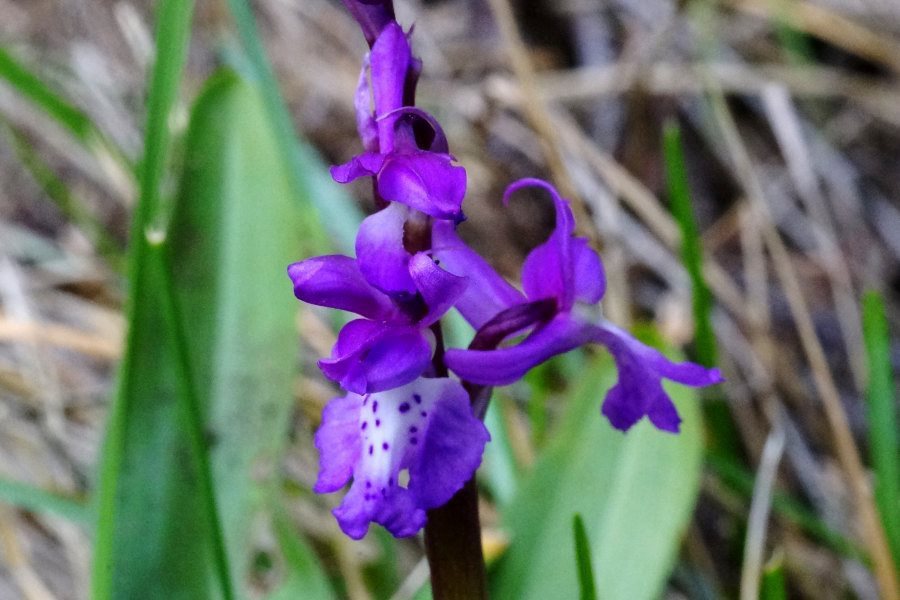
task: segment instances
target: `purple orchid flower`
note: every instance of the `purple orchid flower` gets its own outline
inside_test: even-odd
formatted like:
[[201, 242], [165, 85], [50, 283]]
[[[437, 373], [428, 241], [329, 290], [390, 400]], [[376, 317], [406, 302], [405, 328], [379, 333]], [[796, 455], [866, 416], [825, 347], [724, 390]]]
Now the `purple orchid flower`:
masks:
[[[333, 167], [330, 172], [337, 183], [348, 183], [362, 176], [375, 176], [377, 192], [382, 199], [400, 203], [438, 219], [463, 220], [461, 207], [466, 187], [466, 170], [455, 164], [442, 130], [435, 120], [425, 112], [412, 106], [415, 84], [420, 68], [419, 62], [413, 57], [407, 36], [396, 22], [392, 22], [384, 27], [374, 44], [368, 58], [364, 63], [355, 98], [357, 126], [365, 151], [347, 163]], [[366, 71], [371, 73], [371, 86]]]
[[[379, 392], [407, 384], [423, 374], [430, 365], [434, 340], [428, 327], [435, 322], [450, 308], [466, 286], [466, 280], [440, 269], [427, 254], [418, 253], [409, 257], [407, 263], [398, 265], [411, 287], [411, 293], [389, 296], [370, 284], [353, 258], [337, 255], [315, 257], [292, 264], [288, 268], [296, 298], [312, 304], [350, 311], [364, 317], [347, 323], [340, 332], [330, 358], [320, 360], [319, 365], [324, 374], [349, 391], [358, 394]], [[400, 279], [399, 275], [386, 270], [381, 274], [385, 280]]]
[[484, 425], [473, 415], [466, 392], [458, 382], [445, 378], [419, 378], [401, 387], [361, 396], [353, 393], [331, 400], [324, 409], [322, 424], [315, 437], [315, 443], [320, 453], [320, 470], [314, 489], [318, 494], [339, 491], [352, 477], [353, 482], [341, 505], [333, 511], [343, 531], [352, 538], [360, 540], [366, 533], [370, 522], [380, 523], [398, 538], [413, 535], [426, 524], [426, 510], [443, 505], [471, 478], [480, 464], [484, 446], [490, 437]]
[[[706, 386], [723, 381], [718, 369], [707, 369], [692, 363], [674, 363], [657, 351], [640, 343], [626, 332], [603, 319], [596, 321], [582, 314], [584, 308], [598, 303], [605, 290], [605, 277], [599, 257], [589, 246], [586, 239], [574, 237], [574, 219], [569, 205], [549, 183], [535, 179], [523, 179], [509, 186], [504, 196], [505, 205], [514, 192], [526, 186], [538, 186], [550, 192], [556, 208], [556, 226], [548, 240], [530, 252], [524, 263], [522, 273], [524, 296], [504, 280], [459, 239], [451, 223], [435, 222], [433, 237], [433, 255], [452, 273], [466, 274], [471, 283], [455, 304], [461, 313], [479, 331], [469, 350], [449, 349], [445, 357], [448, 367], [464, 380], [483, 385], [505, 385], [520, 379], [528, 370], [552, 357], [588, 343], [599, 343], [606, 346], [616, 361], [620, 377], [603, 402], [602, 412], [616, 428], [625, 431], [645, 416], [660, 430], [678, 432], [681, 419], [661, 384], [663, 378], [692, 386]], [[528, 329], [532, 330], [525, 339], [514, 346], [495, 348], [502, 340]]]

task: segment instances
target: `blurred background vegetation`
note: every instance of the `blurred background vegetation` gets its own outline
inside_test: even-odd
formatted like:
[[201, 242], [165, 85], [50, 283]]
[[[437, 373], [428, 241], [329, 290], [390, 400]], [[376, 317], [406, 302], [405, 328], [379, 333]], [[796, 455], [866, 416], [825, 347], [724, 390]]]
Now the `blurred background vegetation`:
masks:
[[[552, 179], [574, 201], [582, 230], [600, 249], [610, 276], [604, 314], [674, 352], [723, 369], [728, 382], [702, 394], [671, 387], [686, 424], [677, 438], [641, 425], [623, 437], [599, 417], [599, 403], [615, 376], [608, 357], [591, 351], [574, 353], [537, 368], [520, 384], [497, 390], [487, 419], [493, 436], [480, 476], [482, 521], [494, 598], [646, 598], [892, 598], [900, 562], [900, 508], [895, 381], [900, 273], [900, 5], [891, 0], [584, 0], [512, 2], [505, 0], [396, 1], [399, 21], [415, 25], [414, 48], [425, 64], [418, 102], [440, 120], [469, 179], [463, 235], [508, 277], [516, 278], [521, 260], [552, 228], [552, 207], [537, 194], [503, 210], [501, 192], [512, 179], [529, 175]], [[284, 267], [307, 255], [351, 251], [357, 220], [373, 208], [367, 183], [341, 189], [325, 170], [359, 151], [351, 103], [365, 42], [341, 4], [327, 0], [159, 0], [0, 0], [0, 598], [428, 598], [421, 539], [395, 540], [377, 527], [360, 543], [345, 538], [328, 512], [340, 499], [311, 494], [318, 463], [311, 439], [323, 404], [337, 392], [315, 369], [315, 358], [329, 353], [338, 321], [294, 301]], [[451, 319], [450, 338], [467, 344], [465, 325]]]

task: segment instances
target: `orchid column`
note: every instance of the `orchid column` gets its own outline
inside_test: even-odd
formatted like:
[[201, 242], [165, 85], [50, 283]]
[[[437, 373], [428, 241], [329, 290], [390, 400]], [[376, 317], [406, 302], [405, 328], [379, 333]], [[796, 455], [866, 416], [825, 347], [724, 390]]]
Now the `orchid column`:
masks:
[[[481, 421], [492, 386], [514, 383], [531, 368], [556, 355], [593, 342], [606, 346], [616, 361], [620, 378], [603, 401], [602, 412], [614, 427], [624, 431], [646, 416], [661, 431], [677, 433], [681, 420], [660, 382], [665, 378], [696, 387], [720, 382], [720, 373], [689, 363], [674, 363], [599, 316], [596, 306], [606, 291], [602, 261], [585, 239], [574, 237], [574, 219], [567, 201], [548, 183], [530, 178], [510, 185], [503, 202], [524, 186], [543, 188], [556, 207], [556, 227], [550, 238], [529, 254], [522, 267], [523, 292], [510, 285], [456, 235], [466, 189], [466, 170], [456, 165], [444, 133], [434, 118], [413, 105], [421, 64], [412, 54], [409, 37], [395, 20], [391, 1], [343, 0], [360, 25], [371, 49], [364, 59], [354, 102], [363, 151], [349, 162], [331, 169], [340, 184], [370, 176], [378, 211], [364, 220], [356, 238], [356, 258], [335, 255], [309, 258], [287, 268], [298, 300], [359, 314], [341, 330], [330, 357], [318, 361], [322, 372], [347, 392], [327, 404], [315, 439], [321, 462], [315, 492], [334, 493], [353, 481], [335, 515], [342, 530], [353, 539], [363, 538], [373, 521], [399, 537], [415, 535], [424, 527], [434, 597], [467, 600], [486, 597], [474, 476], [490, 436]], [[440, 318], [455, 307], [477, 332], [467, 349], [444, 349]], [[518, 344], [509, 339], [525, 335]]]

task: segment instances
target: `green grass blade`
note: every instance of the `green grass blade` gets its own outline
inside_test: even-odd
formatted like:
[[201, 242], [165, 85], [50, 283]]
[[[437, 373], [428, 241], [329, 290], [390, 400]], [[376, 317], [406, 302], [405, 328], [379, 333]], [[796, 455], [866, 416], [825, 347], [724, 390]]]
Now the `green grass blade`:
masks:
[[869, 378], [867, 393], [867, 412], [871, 453], [871, 460], [875, 475], [874, 493], [895, 563], [900, 570], [900, 449], [898, 445], [898, 418], [890, 351], [890, 339], [883, 298], [876, 292], [867, 292], [863, 299], [863, 330], [868, 360]]
[[[682, 235], [681, 256], [692, 283], [692, 306], [695, 325], [695, 350], [698, 363], [708, 367], [717, 366], [717, 343], [712, 323], [713, 298], [703, 276], [703, 250], [698, 226], [694, 216], [686, 166], [682, 149], [680, 130], [675, 122], [667, 122], [664, 129], [664, 152], [667, 184], [672, 211]], [[710, 445], [711, 450], [733, 456], [740, 456], [739, 436], [726, 403], [720, 398], [711, 397], [706, 393], [704, 407], [705, 418], [711, 434]]]
[[82, 200], [74, 195], [67, 184], [54, 171], [33, 148], [24, 135], [7, 122], [5, 129], [12, 146], [18, 158], [47, 196], [57, 207], [67, 220], [81, 229], [91, 241], [99, 254], [105, 258], [112, 268], [118, 271], [124, 271], [124, 251], [101, 222], [87, 211]]
[[575, 550], [578, 572], [578, 576], [580, 588], [580, 596], [581, 600], [597, 600], [596, 587], [594, 578], [590, 545], [583, 520], [580, 514], [576, 514], [573, 519], [573, 530]]
[[86, 502], [27, 484], [10, 480], [5, 478], [0, 478], [0, 501], [28, 511], [53, 514], [78, 523], [85, 524], [93, 524], [94, 516], [91, 506]]
[[711, 368], [717, 365], [717, 346], [711, 319], [713, 303], [711, 294], [703, 276], [703, 252], [697, 223], [694, 217], [686, 167], [681, 144], [680, 130], [674, 122], [667, 122], [664, 132], [664, 150], [667, 180], [671, 208], [682, 234], [682, 259], [691, 281], [693, 293], [693, 312], [696, 330], [696, 352], [699, 363]]
[[337, 250], [347, 253], [354, 253], [356, 232], [362, 219], [362, 214], [347, 194], [335, 183], [321, 166], [322, 162], [313, 149], [297, 138], [292, 120], [260, 38], [250, 4], [247, 0], [228, 0], [228, 5], [235, 21], [241, 42], [248, 57], [254, 77], [258, 80], [268, 114], [282, 154], [290, 165], [291, 184], [295, 195], [304, 205], [308, 202], [314, 206], [321, 222], [330, 235]]
[[0, 46], [0, 76], [22, 95], [50, 116], [82, 142], [90, 142], [92, 138], [99, 139], [99, 135], [91, 119], [82, 111], [64, 99], [53, 90], [16, 58], [12, 55], [8, 49]]
[[783, 559], [779, 554], [769, 562], [765, 567], [762, 574], [760, 593], [760, 600], [787, 600], [786, 582]]

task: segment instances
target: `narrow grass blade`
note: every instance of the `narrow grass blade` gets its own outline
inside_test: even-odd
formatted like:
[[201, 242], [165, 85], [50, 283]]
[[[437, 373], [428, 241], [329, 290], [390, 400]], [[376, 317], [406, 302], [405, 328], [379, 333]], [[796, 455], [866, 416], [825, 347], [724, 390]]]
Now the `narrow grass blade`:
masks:
[[699, 363], [711, 368], [717, 364], [717, 346], [711, 318], [713, 304], [711, 294], [702, 275], [703, 257], [702, 247], [697, 223], [693, 211], [686, 167], [682, 150], [680, 131], [675, 122], [667, 122], [664, 132], [664, 150], [668, 188], [671, 208], [682, 234], [682, 259], [691, 281], [693, 293], [693, 312], [696, 330], [696, 352]]
[[[708, 367], [716, 367], [718, 351], [712, 321], [713, 299], [703, 276], [703, 253], [699, 230], [693, 211], [687, 171], [682, 148], [680, 129], [674, 122], [667, 122], [664, 131], [664, 152], [668, 190], [672, 211], [682, 234], [682, 261], [689, 275], [692, 286], [692, 304], [695, 327], [695, 350], [698, 363]], [[739, 436], [726, 403], [720, 398], [707, 398], [704, 407], [706, 422], [711, 431], [710, 447], [711, 451], [724, 453], [730, 456], [740, 456]]]
[[875, 474], [875, 485], [874, 494], [895, 563], [900, 570], [900, 447], [898, 443], [898, 418], [890, 346], [890, 339], [883, 298], [876, 292], [867, 292], [863, 299], [863, 330], [868, 360], [869, 378], [867, 393], [867, 413], [872, 466]]
[[248, 0], [228, 0], [228, 5], [235, 21], [239, 36], [250, 63], [254, 75], [260, 85], [269, 118], [282, 154], [289, 163], [292, 187], [295, 195], [305, 205], [308, 201], [317, 210], [320, 221], [331, 236], [333, 244], [340, 252], [353, 253], [356, 232], [363, 216], [349, 197], [330, 177], [321, 166], [321, 160], [312, 148], [298, 139], [290, 115], [259, 35], [257, 25]]
[[583, 520], [580, 514], [576, 514], [573, 519], [573, 531], [581, 600], [597, 600], [595, 581], [594, 578], [590, 546]]
[[116, 271], [124, 270], [124, 251], [101, 222], [86, 210], [83, 201], [74, 194], [66, 183], [53, 170], [34, 149], [23, 134], [15, 129], [12, 125], [6, 124], [7, 136], [19, 159], [50, 200], [54, 203], [67, 220], [81, 229], [93, 243], [97, 251]]
[[99, 139], [100, 136], [89, 116], [55, 92], [18, 59], [6, 48], [0, 46], [0, 76], [23, 96], [29, 100], [71, 133], [79, 140], [83, 142], [90, 142], [92, 138]]
[[787, 600], [786, 580], [784, 570], [784, 564], [783, 559], [779, 552], [763, 569], [760, 591], [760, 600]]
[[94, 515], [91, 506], [86, 502], [82, 501], [24, 483], [14, 481], [4, 478], [0, 478], [0, 501], [25, 510], [53, 514], [81, 524], [93, 524]]

